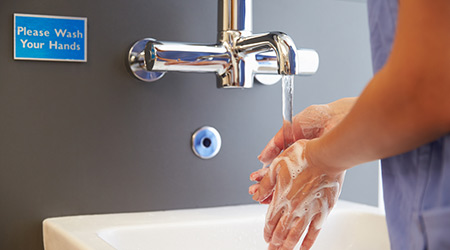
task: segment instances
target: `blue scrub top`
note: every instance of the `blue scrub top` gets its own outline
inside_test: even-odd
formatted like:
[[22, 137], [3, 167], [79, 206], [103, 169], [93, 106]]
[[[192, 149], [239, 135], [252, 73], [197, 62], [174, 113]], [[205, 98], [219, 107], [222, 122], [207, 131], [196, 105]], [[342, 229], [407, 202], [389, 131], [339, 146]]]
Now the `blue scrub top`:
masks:
[[[412, 151], [397, 156], [382, 160], [382, 173], [387, 223], [392, 250], [413, 250], [434, 249], [439, 250], [450, 249], [450, 134]], [[394, 37], [397, 21], [398, 5], [397, 0], [368, 0], [369, 20], [373, 67], [375, 73], [385, 64], [389, 55]]]

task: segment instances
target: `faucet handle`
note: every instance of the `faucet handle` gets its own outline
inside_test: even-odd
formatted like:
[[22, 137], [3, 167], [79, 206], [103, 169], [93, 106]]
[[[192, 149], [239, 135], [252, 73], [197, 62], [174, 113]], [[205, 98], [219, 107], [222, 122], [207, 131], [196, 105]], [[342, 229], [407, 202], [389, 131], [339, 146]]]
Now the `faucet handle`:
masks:
[[[267, 85], [272, 85], [276, 83], [281, 80], [281, 75], [277, 74], [277, 69], [276, 56], [274, 51], [270, 51], [268, 52], [261, 53], [256, 56], [256, 59], [259, 65], [255, 75], [256, 80], [262, 84]], [[302, 49], [297, 49], [297, 75], [306, 76], [315, 74], [317, 72], [319, 65], [319, 55], [315, 50], [311, 49]]]
[[297, 52], [297, 71], [299, 75], [312, 75], [316, 73], [318, 69], [319, 65], [319, 56], [317, 52], [315, 50], [311, 49], [299, 49]]

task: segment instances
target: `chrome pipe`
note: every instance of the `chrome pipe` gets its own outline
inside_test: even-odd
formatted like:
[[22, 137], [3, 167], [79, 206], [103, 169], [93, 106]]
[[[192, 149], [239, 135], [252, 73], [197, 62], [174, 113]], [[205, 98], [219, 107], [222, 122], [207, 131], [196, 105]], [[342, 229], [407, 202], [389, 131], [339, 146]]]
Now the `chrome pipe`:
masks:
[[145, 55], [146, 69], [149, 71], [157, 71], [162, 72], [169, 71], [192, 72], [211, 72], [220, 73], [225, 71], [229, 67], [230, 61], [230, 57], [229, 53], [225, 47], [220, 45], [202, 45], [182, 43], [172, 42], [167, 42], [151, 41], [147, 43], [145, 50]]
[[239, 31], [246, 34], [251, 34], [252, 30], [252, 0], [219, 0], [219, 32], [224, 31], [228, 31], [232, 30], [235, 31]]

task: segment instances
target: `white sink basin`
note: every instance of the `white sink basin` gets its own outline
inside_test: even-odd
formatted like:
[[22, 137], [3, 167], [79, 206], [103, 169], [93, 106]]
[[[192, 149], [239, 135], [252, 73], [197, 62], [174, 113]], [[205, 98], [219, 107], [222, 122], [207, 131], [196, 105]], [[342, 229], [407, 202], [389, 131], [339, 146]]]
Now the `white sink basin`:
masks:
[[[173, 250], [177, 249], [200, 250], [222, 249], [231, 250], [256, 250], [267, 249], [267, 245], [263, 239], [264, 220], [267, 206], [261, 205], [247, 205], [226, 207], [135, 213], [97, 215], [75, 216], [46, 219], [43, 224], [44, 238], [44, 245], [46, 250], [137, 250]], [[377, 208], [340, 200], [326, 222], [312, 250], [389, 250], [389, 243], [386, 225], [383, 213]]]

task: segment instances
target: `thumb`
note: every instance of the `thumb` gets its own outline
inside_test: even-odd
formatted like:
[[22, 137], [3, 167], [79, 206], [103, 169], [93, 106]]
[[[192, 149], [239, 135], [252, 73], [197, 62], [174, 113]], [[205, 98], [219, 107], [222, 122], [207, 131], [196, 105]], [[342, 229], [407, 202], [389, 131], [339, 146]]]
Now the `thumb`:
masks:
[[265, 165], [269, 165], [280, 153], [284, 148], [284, 144], [283, 129], [281, 128], [269, 142], [262, 151], [260, 155], [258, 157], [259, 161], [263, 163]]
[[254, 193], [253, 198], [256, 201], [261, 202], [265, 201], [273, 194], [276, 183], [277, 176], [280, 168], [280, 164], [272, 164], [270, 167], [268, 172], [264, 176], [258, 185], [258, 190]]
[[[269, 165], [280, 153], [284, 148], [285, 144], [285, 140], [282, 126], [280, 129], [264, 148], [261, 153], [258, 157], [259, 161], [265, 165]], [[302, 115], [304, 111], [293, 117], [292, 127], [293, 135], [288, 136], [287, 143], [289, 145], [293, 144], [296, 140], [307, 139], [307, 135], [305, 135], [302, 128], [302, 124], [307, 124], [311, 123], [310, 119], [306, 119], [304, 115]]]

